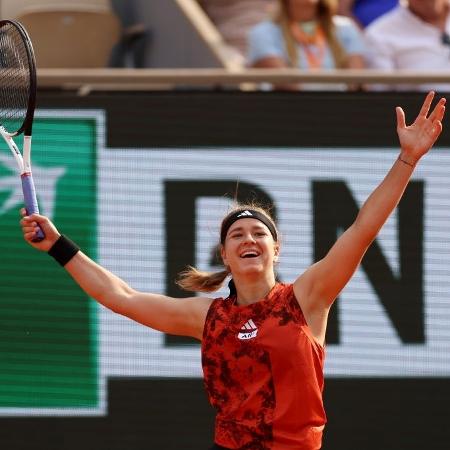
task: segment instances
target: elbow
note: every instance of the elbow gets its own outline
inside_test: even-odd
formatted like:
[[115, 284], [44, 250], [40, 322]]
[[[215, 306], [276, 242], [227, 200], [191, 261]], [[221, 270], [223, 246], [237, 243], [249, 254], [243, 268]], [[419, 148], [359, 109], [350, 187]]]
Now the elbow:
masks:
[[98, 302], [113, 312], [125, 316], [129, 316], [131, 308], [132, 298], [132, 293], [131, 289], [121, 289], [117, 291], [103, 291], [95, 298]]
[[114, 303], [107, 307], [114, 313], [117, 314], [124, 316], [127, 316], [129, 308], [127, 306], [127, 301], [124, 299], [118, 298], [114, 298]]
[[367, 223], [361, 220], [357, 219], [353, 225], [353, 227], [356, 231], [355, 236], [357, 236], [361, 246], [366, 249], [372, 244], [376, 237], [379, 231], [379, 228], [373, 226], [373, 224]]

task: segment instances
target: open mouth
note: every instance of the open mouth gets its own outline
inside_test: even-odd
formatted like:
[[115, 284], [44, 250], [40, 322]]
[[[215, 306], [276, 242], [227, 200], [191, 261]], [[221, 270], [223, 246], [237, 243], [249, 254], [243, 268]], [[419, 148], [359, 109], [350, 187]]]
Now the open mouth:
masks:
[[259, 253], [255, 251], [251, 250], [253, 251], [247, 251], [243, 252], [240, 256], [242, 258], [255, 258], [259, 256]]

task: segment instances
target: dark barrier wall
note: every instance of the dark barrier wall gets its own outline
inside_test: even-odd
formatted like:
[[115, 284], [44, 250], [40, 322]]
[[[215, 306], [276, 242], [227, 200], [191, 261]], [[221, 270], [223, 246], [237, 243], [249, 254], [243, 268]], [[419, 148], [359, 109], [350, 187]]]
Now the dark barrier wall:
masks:
[[[283, 237], [283, 249], [278, 278], [290, 282], [313, 261], [321, 258], [339, 234], [351, 223], [365, 198], [380, 181], [398, 154], [394, 106], [403, 105], [409, 121], [414, 118], [422, 102], [422, 94], [316, 93], [180, 92], [94, 94], [83, 98], [67, 92], [39, 92], [33, 152], [41, 208], [67, 233], [80, 242], [84, 250], [138, 289], [182, 295], [173, 282], [178, 272], [188, 263], [213, 270], [216, 266], [217, 222], [230, 204], [229, 198], [256, 199], [272, 205]], [[95, 306], [46, 255], [37, 254], [24, 245], [16, 224], [20, 200], [14, 192], [16, 182], [6, 153], [0, 151], [0, 217], [2, 268], [0, 288], [0, 440], [3, 449], [81, 450], [206, 449], [212, 444], [214, 414], [203, 391], [198, 344], [190, 340], [156, 333]], [[450, 181], [450, 130], [446, 123], [437, 148], [421, 163], [400, 205], [366, 256], [354, 278], [341, 295], [331, 315], [328, 329], [325, 400], [328, 417], [324, 445], [325, 450], [449, 449], [447, 400], [450, 396], [450, 237]]]

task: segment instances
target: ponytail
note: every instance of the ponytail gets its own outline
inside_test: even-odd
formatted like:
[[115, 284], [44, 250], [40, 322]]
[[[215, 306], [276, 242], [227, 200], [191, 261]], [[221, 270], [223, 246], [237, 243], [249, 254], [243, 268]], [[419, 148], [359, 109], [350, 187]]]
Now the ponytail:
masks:
[[189, 265], [187, 268], [179, 274], [179, 278], [176, 282], [177, 285], [184, 290], [195, 292], [213, 292], [221, 288], [225, 281], [225, 280], [230, 274], [228, 268], [219, 272], [211, 272], [201, 271]]

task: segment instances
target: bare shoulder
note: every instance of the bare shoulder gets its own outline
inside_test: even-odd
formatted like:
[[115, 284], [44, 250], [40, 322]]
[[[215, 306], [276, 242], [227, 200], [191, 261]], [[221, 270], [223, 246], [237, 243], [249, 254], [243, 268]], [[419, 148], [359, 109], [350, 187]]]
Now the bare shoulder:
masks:
[[205, 315], [205, 318], [208, 311], [209, 309], [214, 300], [214, 298], [210, 297], [201, 296], [197, 297], [191, 297], [189, 300], [193, 303], [191, 304], [195, 305], [200, 313]]
[[209, 309], [215, 298], [203, 296], [193, 296], [191, 297], [179, 297], [181, 298], [165, 297], [165, 298], [168, 303], [173, 305], [173, 314], [177, 311], [180, 315], [185, 316], [189, 315], [194, 317], [196, 321], [201, 321], [202, 324], [206, 318]]
[[213, 298], [209, 297], [191, 297], [187, 300], [190, 304], [190, 310], [192, 314], [192, 327], [194, 331], [195, 335], [193, 337], [201, 340], [203, 336], [203, 331], [205, 327], [206, 318], [208, 314], [209, 309], [214, 300]]
[[201, 339], [206, 318], [209, 308], [214, 299], [205, 296], [193, 297], [176, 298], [158, 294], [141, 293], [137, 292], [131, 298], [126, 309], [118, 312], [142, 324], [154, 329], [170, 334], [189, 336], [199, 339]]
[[209, 309], [214, 300], [214, 298], [202, 296], [192, 297], [182, 299], [185, 305], [185, 315], [184, 320], [190, 322], [190, 327], [192, 331], [191, 335], [197, 339], [201, 340], [206, 319]]

